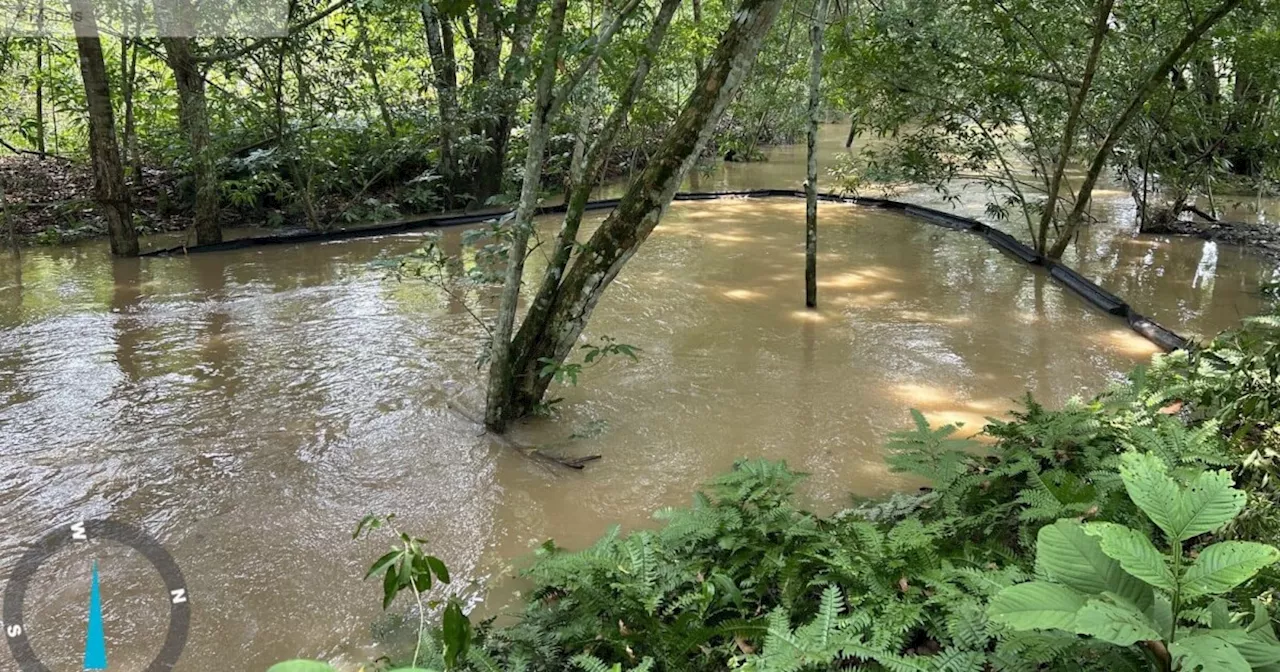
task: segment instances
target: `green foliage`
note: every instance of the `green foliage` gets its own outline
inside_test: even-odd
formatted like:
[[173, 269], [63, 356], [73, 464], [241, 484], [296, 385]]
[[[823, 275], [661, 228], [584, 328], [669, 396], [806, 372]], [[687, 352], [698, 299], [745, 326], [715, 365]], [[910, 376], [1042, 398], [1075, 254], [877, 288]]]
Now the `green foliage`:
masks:
[[1280, 528], [1280, 501], [1273, 485], [1277, 475], [1277, 459], [1280, 455], [1280, 322], [1273, 313], [1246, 320], [1240, 329], [1223, 333], [1207, 344], [1187, 351], [1180, 351], [1157, 358], [1149, 369], [1137, 373], [1129, 395], [1154, 405], [1174, 404], [1181, 408], [1180, 414], [1197, 426], [1200, 432], [1219, 435], [1227, 460], [1217, 465], [1234, 468], [1237, 482], [1244, 486], [1249, 502], [1231, 527], [1246, 537], [1260, 538]]
[[1036, 580], [1004, 588], [990, 603], [988, 618], [1015, 630], [1059, 630], [1080, 634], [1124, 648], [1140, 644], [1154, 652], [1156, 669], [1249, 671], [1280, 661], [1280, 648], [1264, 609], [1247, 630], [1230, 615], [1230, 602], [1220, 598], [1203, 607], [1211, 612], [1207, 626], [1194, 617], [1197, 600], [1228, 593], [1280, 558], [1280, 549], [1256, 542], [1222, 541], [1202, 548], [1190, 564], [1184, 565], [1185, 542], [1225, 526], [1242, 510], [1246, 495], [1233, 487], [1226, 471], [1203, 471], [1184, 484], [1173, 477], [1163, 459], [1134, 451], [1123, 456], [1120, 475], [1131, 500], [1165, 535], [1167, 550], [1159, 550], [1145, 534], [1115, 523], [1062, 520], [1040, 529], [1036, 549]]
[[[384, 595], [382, 605], [385, 610], [401, 592], [408, 590], [417, 595], [431, 589], [433, 576], [442, 583], [449, 583], [450, 579], [446, 566], [440, 559], [425, 552], [426, 539], [413, 537], [403, 532], [394, 532], [399, 544], [374, 561], [365, 575], [365, 580], [381, 575]], [[394, 516], [380, 517], [371, 514], [360, 520], [352, 539], [393, 524]]]
[[[449, 571], [443, 561], [425, 551], [427, 540], [394, 530], [394, 513], [383, 517], [370, 514], [360, 520], [353, 534], [353, 540], [383, 528], [390, 531], [398, 544], [374, 561], [364, 576], [366, 580], [381, 574], [383, 595], [382, 606], [386, 610], [399, 594], [407, 590], [413, 594], [419, 614], [418, 644], [411, 663], [416, 666], [422, 658], [424, 639], [428, 642], [428, 657], [434, 652], [434, 639], [427, 630], [422, 595], [431, 589], [433, 577], [444, 585], [450, 583]], [[450, 596], [444, 608], [439, 638], [443, 648], [440, 657], [446, 670], [457, 668], [469, 651], [473, 635], [471, 623], [456, 598]]]
[[618, 342], [612, 337], [606, 335], [601, 337], [601, 344], [587, 343], [579, 346], [585, 353], [582, 363], [560, 362], [547, 358], [539, 359], [539, 363], [543, 364], [539, 374], [544, 377], [552, 377], [557, 383], [572, 385], [577, 385], [579, 376], [583, 370], [601, 362], [606, 358], [612, 356], [625, 356], [634, 361], [638, 361], [638, 347]]
[[[1029, 547], [1039, 526], [1065, 516], [1116, 515], [1122, 507], [1121, 483], [1115, 476], [1122, 432], [1104, 419], [1101, 405], [1072, 403], [1059, 410], [1048, 410], [1028, 397], [1026, 410], [1007, 422], [992, 420], [984, 431], [998, 441], [989, 451], [976, 441], [952, 439], [955, 427], [932, 428], [916, 413], [916, 429], [890, 437], [887, 460], [893, 469], [928, 478], [937, 496], [929, 517], [948, 520], [956, 529], [958, 539], [980, 536], [1008, 547]], [[1136, 434], [1130, 440], [1143, 440]]]

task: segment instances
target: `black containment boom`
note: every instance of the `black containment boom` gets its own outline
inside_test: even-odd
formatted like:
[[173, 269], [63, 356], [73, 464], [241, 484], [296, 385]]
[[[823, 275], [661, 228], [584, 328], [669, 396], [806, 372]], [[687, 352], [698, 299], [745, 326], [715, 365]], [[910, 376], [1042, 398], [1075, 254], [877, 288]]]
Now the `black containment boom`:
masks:
[[[1067, 266], [1047, 259], [1009, 234], [973, 219], [931, 208], [880, 198], [864, 198], [827, 193], [817, 195], [820, 200], [903, 212], [909, 216], [947, 229], [980, 235], [994, 248], [1026, 264], [1044, 267], [1053, 280], [1091, 305], [1109, 314], [1124, 318], [1131, 329], [1166, 351], [1188, 347], [1188, 341], [1172, 331], [1136, 312], [1124, 301]], [[426, 229], [443, 228], [489, 221], [508, 215], [510, 211], [492, 211], [406, 218], [368, 226], [347, 228], [322, 232], [307, 231], [242, 238], [209, 245], [168, 248], [146, 252], [141, 256], [168, 256], [240, 249], [258, 246], [339, 240], [386, 235]], [[729, 192], [683, 192], [675, 195], [674, 201], [700, 201], [730, 198], [805, 198], [804, 191], [775, 189]], [[588, 202], [587, 209], [592, 211], [612, 209], [618, 205], [620, 199], [605, 199]], [[537, 215], [559, 214], [566, 211], [564, 204], [539, 207]]]

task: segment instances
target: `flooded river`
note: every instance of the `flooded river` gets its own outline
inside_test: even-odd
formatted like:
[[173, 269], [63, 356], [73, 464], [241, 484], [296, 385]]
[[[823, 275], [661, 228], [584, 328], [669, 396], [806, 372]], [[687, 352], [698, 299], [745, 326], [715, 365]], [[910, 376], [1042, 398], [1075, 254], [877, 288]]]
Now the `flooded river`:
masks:
[[[643, 525], [655, 508], [684, 503], [694, 488], [744, 455], [782, 459], [813, 475], [803, 490], [808, 505], [828, 511], [844, 505], [850, 493], [879, 494], [904, 485], [882, 465], [881, 445], [916, 406], [938, 421], [964, 421], [972, 430], [1028, 390], [1050, 404], [1092, 394], [1155, 351], [1144, 339], [973, 236], [947, 231], [891, 213], [826, 203], [821, 207], [820, 311], [803, 311], [803, 201], [772, 199], [676, 204], [600, 304], [587, 336], [611, 336], [642, 349], [639, 362], [610, 360], [585, 372], [578, 387], [555, 391], [564, 398], [558, 418], [522, 424], [513, 435], [567, 455], [601, 454], [585, 471], [551, 470], [493, 442], [444, 402], [478, 399], [475, 360], [482, 332], [469, 313], [493, 314], [496, 294], [449, 296], [420, 282], [391, 280], [370, 262], [410, 252], [423, 242], [418, 234], [157, 259], [110, 261], [100, 244], [26, 251], [21, 261], [0, 260], [0, 577], [7, 576], [24, 547], [55, 525], [102, 516], [140, 524], [161, 540], [181, 565], [192, 597], [191, 635], [179, 671], [261, 670], [278, 659], [302, 655], [352, 662], [375, 656], [381, 628], [378, 587], [358, 579], [384, 547], [379, 540], [351, 542], [351, 529], [365, 512], [398, 513], [400, 527], [428, 538], [455, 575], [453, 587], [492, 611], [511, 592], [510, 566], [547, 537], [569, 547], [585, 545], [612, 524]], [[1098, 200], [1109, 220], [1084, 232], [1073, 264], [1142, 311], [1185, 335], [1209, 335], [1253, 312], [1270, 267], [1240, 250], [1189, 239], [1131, 238], [1132, 205], [1113, 193]], [[142, 669], [160, 647], [165, 616], [163, 585], [144, 560], [100, 542], [54, 555], [27, 589], [26, 628], [50, 669], [79, 669], [92, 558], [99, 561], [112, 669]], [[803, 179], [803, 150], [780, 148], [769, 163], [725, 166], [691, 186], [701, 189], [791, 187]], [[842, 128], [825, 130], [826, 158], [841, 151]], [[460, 251], [461, 232], [448, 231], [441, 244]]]

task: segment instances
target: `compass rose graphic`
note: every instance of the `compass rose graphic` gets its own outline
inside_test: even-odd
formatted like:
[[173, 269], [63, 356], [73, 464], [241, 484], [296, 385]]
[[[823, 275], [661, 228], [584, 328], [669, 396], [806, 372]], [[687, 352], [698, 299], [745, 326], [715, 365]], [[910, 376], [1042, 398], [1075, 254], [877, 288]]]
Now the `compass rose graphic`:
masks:
[[[103, 540], [116, 542], [143, 556], [157, 571], [164, 584], [162, 596], [169, 608], [169, 620], [166, 635], [160, 651], [143, 672], [170, 672], [181, 655], [187, 639], [191, 613], [190, 597], [180, 569], [170, 554], [154, 538], [138, 527], [107, 519], [98, 519], [78, 522], [55, 529], [36, 542], [20, 560], [9, 581], [4, 594], [2, 630], [7, 640], [9, 648], [21, 672], [52, 672], [41, 660], [31, 644], [23, 615], [23, 609], [27, 588], [36, 572], [49, 558], [62, 549], [93, 540]], [[109, 670], [98, 563], [95, 559], [92, 568], [83, 664], [83, 670]]]

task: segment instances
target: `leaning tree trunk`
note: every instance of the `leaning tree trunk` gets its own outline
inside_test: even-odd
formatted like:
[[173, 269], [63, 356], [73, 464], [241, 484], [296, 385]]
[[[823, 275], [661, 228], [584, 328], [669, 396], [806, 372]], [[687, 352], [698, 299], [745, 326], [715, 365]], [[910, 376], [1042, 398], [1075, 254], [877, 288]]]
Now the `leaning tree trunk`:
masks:
[[1060, 258], [1073, 238], [1075, 231], [1084, 217], [1090, 201], [1092, 189], [1110, 157], [1115, 145], [1131, 123], [1146, 100], [1172, 69], [1179, 64], [1189, 49], [1195, 45], [1208, 30], [1241, 4], [1243, 0], [1227, 0], [1191, 28], [1177, 45], [1148, 74], [1145, 80], [1141, 82], [1124, 110], [1111, 126], [1094, 158], [1077, 194], [1074, 206], [1067, 218], [1066, 224], [1046, 256], [1052, 259]]
[[817, 144], [823, 52], [823, 36], [829, 0], [816, 0], [811, 35], [812, 46], [809, 87], [807, 143], [807, 178], [805, 184], [806, 195], [805, 294], [806, 308], [817, 308], [817, 258], [818, 240], [817, 217]]
[[89, 142], [95, 180], [94, 184], [95, 196], [107, 222], [111, 254], [118, 256], [137, 256], [139, 251], [138, 238], [132, 221], [130, 204], [124, 180], [120, 152], [116, 139], [114, 117], [101, 41], [99, 37], [94, 6], [91, 0], [70, 0], [71, 10], [80, 18], [75, 23], [76, 39], [80, 68], [85, 88], [89, 120]]
[[527, 246], [539, 192], [545, 151], [551, 130], [548, 117], [551, 111], [554, 84], [568, 0], [556, 0], [552, 9], [550, 23], [544, 38], [543, 61], [537, 84], [535, 104], [530, 126], [522, 189], [514, 218], [512, 240], [508, 254], [507, 267], [497, 323], [493, 331], [489, 357], [490, 370], [487, 397], [485, 423], [491, 430], [504, 432], [509, 420], [507, 399], [511, 385], [510, 343], [517, 309]]
[[1080, 85], [1069, 110], [1054, 169], [1049, 184], [1046, 203], [1042, 213], [1035, 244], [1037, 252], [1044, 253], [1047, 246], [1048, 231], [1057, 210], [1057, 204], [1067, 165], [1075, 138], [1076, 128], [1082, 115], [1083, 107], [1090, 91], [1092, 80], [1096, 72], [1098, 60], [1109, 26], [1111, 11], [1115, 0], [1099, 0], [1093, 29], [1092, 44], [1085, 66]]
[[587, 149], [577, 172], [573, 173], [570, 180], [571, 186], [564, 218], [540, 285], [527, 313], [522, 331], [540, 331], [548, 316], [548, 312], [560, 289], [560, 283], [576, 243], [578, 233], [592, 189], [637, 99], [660, 49], [674, 14], [682, 0], [664, 0], [651, 26], [650, 32], [627, 87], [616, 102], [610, 115]]
[[523, 325], [512, 346], [516, 353], [512, 416], [527, 414], [542, 400], [551, 378], [539, 374], [544, 361], [562, 363], [572, 350], [605, 290], [655, 227], [683, 179], [753, 65], [765, 35], [777, 16], [783, 0], [743, 0], [704, 70], [703, 76], [652, 160], [630, 186], [617, 207], [597, 229], [566, 274], [545, 322], [531, 329], [529, 320]]
[[630, 0], [612, 22], [602, 27], [590, 54], [566, 80], [557, 92], [555, 84], [567, 0], [556, 0], [552, 7], [550, 25], [544, 38], [543, 57], [530, 129], [521, 196], [515, 214], [499, 313], [490, 348], [490, 367], [485, 424], [491, 430], [501, 433], [512, 418], [509, 412], [513, 377], [511, 340], [521, 287], [526, 252], [533, 225], [533, 216], [541, 186], [541, 179], [546, 146], [550, 136], [552, 120], [587, 73], [596, 66], [605, 49], [628, 17], [640, 5], [640, 0]]

